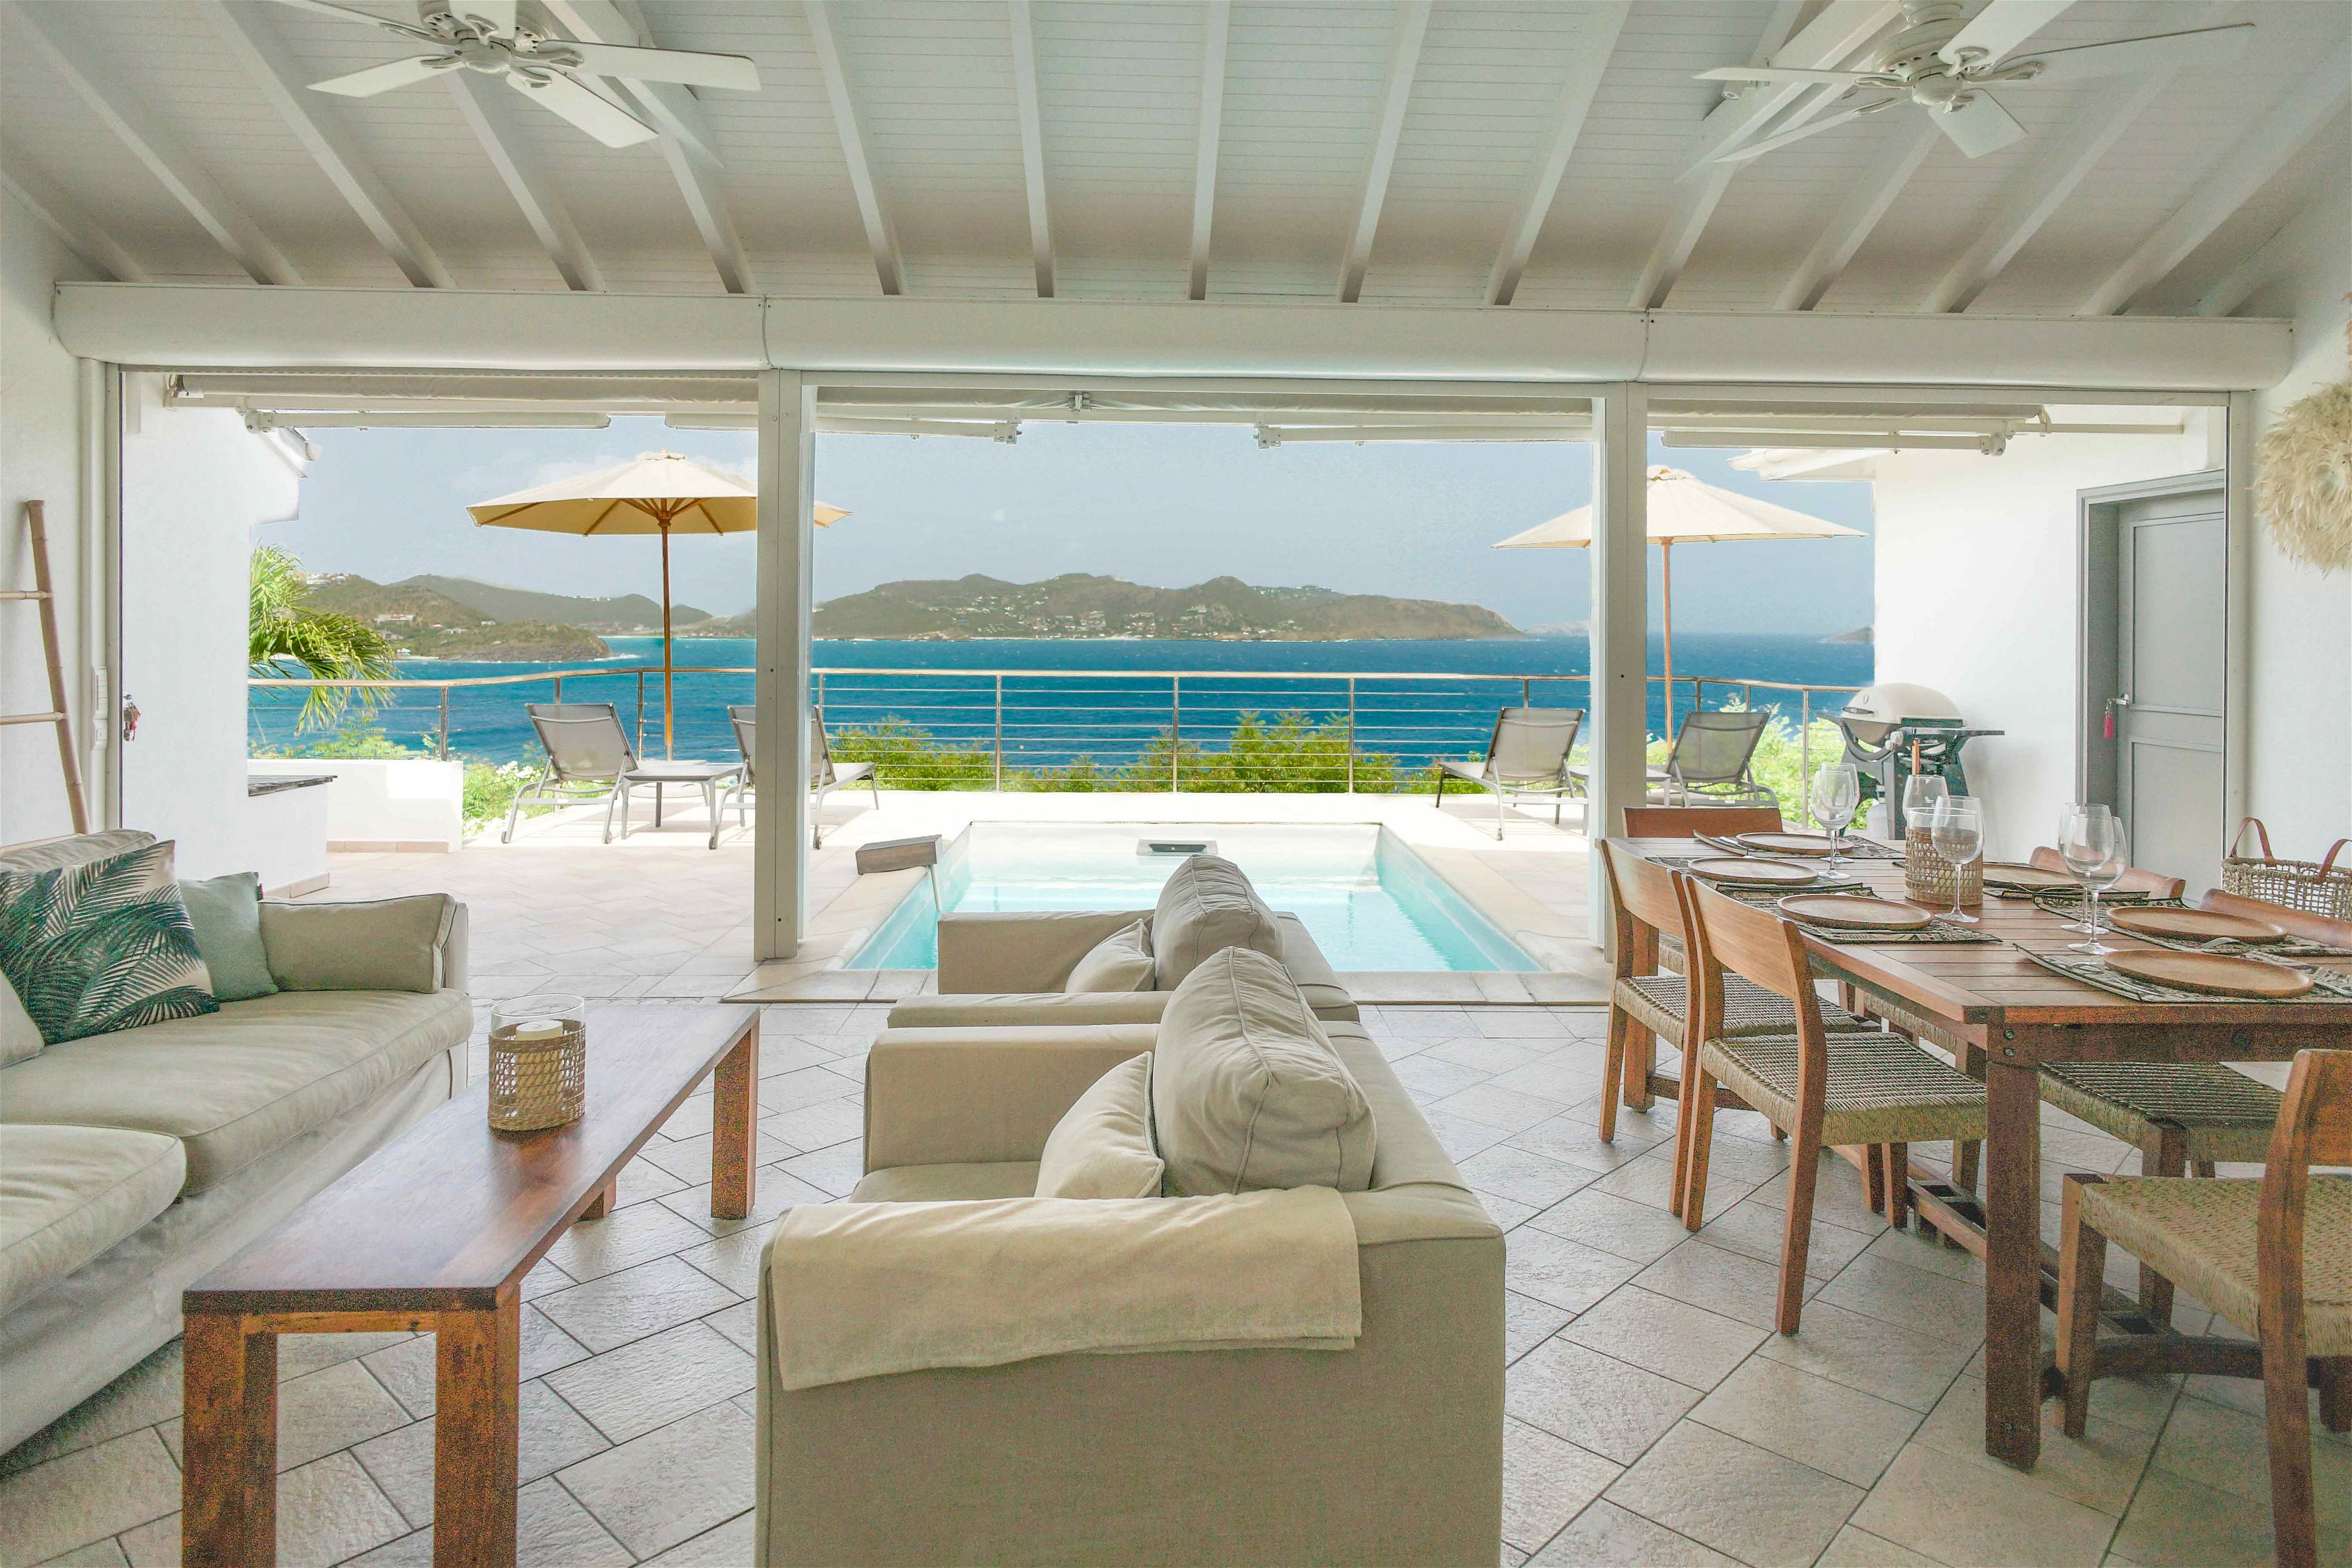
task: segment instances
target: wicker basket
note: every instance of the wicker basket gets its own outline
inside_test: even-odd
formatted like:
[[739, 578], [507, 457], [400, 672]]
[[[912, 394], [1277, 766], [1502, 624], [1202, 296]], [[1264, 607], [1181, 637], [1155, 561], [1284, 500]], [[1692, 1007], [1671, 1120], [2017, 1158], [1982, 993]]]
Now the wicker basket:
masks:
[[[1954, 906], [1955, 873], [1953, 866], [1934, 849], [1930, 829], [1922, 826], [1906, 826], [1906, 898], [1925, 907], [1948, 910]], [[1983, 861], [1979, 856], [1958, 870], [1958, 907], [1977, 910], [1983, 905]]]
[[[2336, 920], [2352, 920], [2352, 863], [2338, 867], [2336, 861], [2352, 839], [2337, 839], [2320, 863], [2274, 857], [2263, 822], [2251, 816], [2242, 823], [2223, 864], [2223, 888], [2228, 892]], [[2253, 828], [2262, 850], [2259, 859], [2240, 855], [2248, 826]]]
[[502, 1005], [494, 1017], [489, 1038], [488, 1123], [493, 1129], [509, 1131], [528, 1131], [562, 1125], [580, 1118], [584, 1105], [586, 1037], [583, 1005], [578, 998], [533, 997], [517, 1005]]

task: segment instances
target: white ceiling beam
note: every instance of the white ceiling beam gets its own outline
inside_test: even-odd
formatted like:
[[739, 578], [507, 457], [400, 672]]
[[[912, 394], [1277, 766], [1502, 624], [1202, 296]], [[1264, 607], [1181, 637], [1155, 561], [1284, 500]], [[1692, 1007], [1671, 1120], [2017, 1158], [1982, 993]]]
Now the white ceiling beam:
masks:
[[903, 268], [895, 233], [882, 205], [825, 0], [803, 0], [810, 37], [825, 85], [853, 191], [869, 243], [881, 291], [886, 297], [904, 294]]
[[1401, 10], [1397, 38], [1387, 79], [1381, 111], [1359, 211], [1340, 272], [1338, 297], [1342, 303], [1358, 302], [1391, 174], [1421, 50], [1432, 8], [1432, 0], [1406, 0]]
[[1541, 154], [1535, 164], [1491, 270], [1485, 300], [1489, 305], [1510, 305], [1549, 212], [1630, 8], [1632, 0], [1604, 0], [1583, 9], [1584, 29], [1577, 39], [1578, 51], [1556, 103]]
[[166, 127], [151, 114], [140, 96], [121, 83], [107, 62], [88, 44], [69, 9], [60, 7], [20, 5], [9, 6], [52, 69], [68, 82], [129, 151], [154, 174], [171, 195], [257, 283], [297, 286], [303, 281], [294, 266]]
[[2091, 294], [2080, 310], [2086, 315], [2113, 314], [2126, 310], [2146, 289], [2166, 277], [2312, 142], [2352, 97], [2352, 45], [2346, 45], [2308, 75], [2213, 165], [2185, 201]]
[[1792, 274], [1776, 303], [1780, 310], [1811, 310], [1818, 304], [1892, 206], [1936, 142], [1939, 132], [1925, 115], [1906, 116], [1887, 132], [1887, 139], [1871, 166], [1861, 174], [1810, 252]]
[[1232, 0], [1208, 0], [1203, 25], [1203, 47], [1197, 130], [1194, 195], [1191, 235], [1188, 298], [1195, 301], [1206, 300]]
[[[730, 293], [748, 294], [754, 289], [750, 265], [720, 185], [716, 138], [699, 100], [684, 85], [619, 79], [663, 133], [657, 145], [723, 287]], [[576, 40], [646, 47], [663, 47], [633, 3], [625, 7], [610, 0], [544, 0], [551, 15]]]
[[[2176, 66], [2104, 84], [2092, 90], [2071, 121], [2046, 142], [2039, 158], [2011, 189], [1987, 226], [1954, 262], [1919, 308], [1927, 312], [1965, 311], [2060, 207], [2141, 115], [2168, 90], [2179, 71]], [[2189, 26], [2203, 27], [2226, 19], [2234, 7], [2233, 0], [2221, 0]]]
[[[1739, 165], [1716, 162], [1716, 156], [1755, 137], [1772, 118], [1810, 94], [1812, 100], [1790, 122], [1810, 118], [1828, 104], [1835, 89], [1813, 89], [1801, 85], [1757, 86], [1721, 100], [1700, 123], [1673, 211], [1661, 232], [1629, 301], [1633, 309], [1662, 308], [1679, 279]], [[1832, 0], [1800, 31], [1789, 36], [1798, 7], [1781, 0], [1751, 57], [1750, 64], [1804, 69], [1839, 68], [1872, 41], [1899, 10], [1894, 0]]]
[[27, 161], [12, 148], [0, 148], [0, 184], [86, 264], [121, 282], [149, 281], [150, 273], [63, 190], [30, 166]]
[[1024, 173], [1036, 290], [1040, 299], [1055, 296], [1055, 264], [1046, 193], [1034, 16], [1030, 0], [1006, 0], [1012, 56], [1021, 135]]
[[2191, 309], [2200, 317], [2231, 317], [2240, 310], [2255, 294], [2287, 275], [2323, 276], [2329, 266], [2341, 269], [2345, 234], [2352, 232], [2352, 188], [2340, 179], [2321, 179], [2313, 196], [2207, 287]]
[[393, 194], [365, 159], [351, 133], [323, 98], [308, 90], [307, 73], [295, 63], [265, 18], [263, 6], [211, 0], [204, 7], [215, 31], [331, 184], [414, 287], [452, 288], [455, 280]]
[[575, 291], [600, 292], [605, 288], [602, 272], [510, 117], [504, 84], [478, 73], [460, 69], [446, 73], [446, 82], [464, 116], [566, 287]]

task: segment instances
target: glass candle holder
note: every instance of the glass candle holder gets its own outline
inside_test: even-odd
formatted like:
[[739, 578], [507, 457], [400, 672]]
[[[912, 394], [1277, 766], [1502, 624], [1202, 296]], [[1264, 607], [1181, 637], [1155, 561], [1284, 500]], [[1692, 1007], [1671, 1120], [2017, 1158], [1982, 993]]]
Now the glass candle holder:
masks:
[[582, 996], [544, 994], [494, 1004], [489, 1038], [488, 1124], [499, 1131], [526, 1131], [562, 1125], [580, 1118], [584, 1105], [586, 1038], [585, 1003]]

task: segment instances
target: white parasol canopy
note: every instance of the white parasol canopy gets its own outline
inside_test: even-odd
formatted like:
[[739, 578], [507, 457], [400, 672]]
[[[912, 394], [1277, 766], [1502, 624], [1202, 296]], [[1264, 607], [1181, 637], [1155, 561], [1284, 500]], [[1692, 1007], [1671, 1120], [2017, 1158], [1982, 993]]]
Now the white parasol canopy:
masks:
[[[1661, 546], [1664, 646], [1665, 715], [1668, 740], [1674, 738], [1671, 549], [1676, 543], [1861, 537], [1863, 531], [1755, 498], [1706, 484], [1685, 470], [1656, 464], [1647, 469], [1647, 540]], [[1493, 548], [1581, 548], [1591, 546], [1594, 508], [1587, 504], [1497, 542]]]
[[[478, 526], [495, 526], [589, 536], [659, 534], [662, 542], [663, 667], [663, 723], [666, 757], [674, 741], [669, 540], [672, 532], [719, 534], [754, 531], [757, 527], [757, 490], [735, 475], [677, 454], [664, 451], [645, 454], [612, 468], [554, 481], [467, 507]], [[850, 513], [819, 501], [814, 508], [814, 524], [826, 528]]]

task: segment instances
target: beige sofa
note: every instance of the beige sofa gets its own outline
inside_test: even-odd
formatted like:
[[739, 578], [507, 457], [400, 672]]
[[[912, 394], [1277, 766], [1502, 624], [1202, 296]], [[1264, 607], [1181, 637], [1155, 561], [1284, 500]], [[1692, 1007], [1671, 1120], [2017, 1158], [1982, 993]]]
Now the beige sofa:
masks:
[[[895, 1028], [1155, 1024], [1172, 992], [1064, 994], [1062, 988], [1080, 959], [1103, 940], [1137, 921], [1153, 918], [1151, 909], [1111, 911], [1039, 911], [944, 914], [939, 921], [937, 994], [908, 998], [895, 1005], [887, 1022]], [[1283, 948], [1280, 960], [1318, 1016], [1328, 1023], [1358, 1021], [1360, 1008], [1297, 915], [1276, 910]]]
[[[265, 1231], [465, 1084], [472, 1012], [466, 988], [466, 908], [440, 896], [373, 903], [263, 903], [261, 932], [278, 994], [225, 1005], [215, 1013], [53, 1045], [0, 1071], [0, 1453], [16, 1447], [179, 1332], [181, 1291], [202, 1274]], [[153, 840], [145, 833], [116, 832], [82, 837], [0, 858], [0, 868], [37, 870], [110, 855]]]
[[[1491, 1564], [1499, 1559], [1505, 1250], [1500, 1231], [1468, 1190], [1420, 1112], [1360, 1025], [1335, 1021], [1325, 1029], [1372, 1105], [1379, 1132], [1369, 1191], [1344, 1194], [1359, 1241], [1363, 1331], [1351, 1350], [1195, 1351], [1052, 1356], [993, 1367], [936, 1369], [786, 1391], [773, 1375], [772, 1289], [763, 1259], [757, 1560], [763, 1564], [955, 1563]], [[866, 1171], [852, 1202], [988, 1198], [1031, 1194], [1046, 1134], [1082, 1091], [1110, 1068], [1153, 1045], [1150, 1023], [1087, 1026], [885, 1029], [867, 1058]]]

